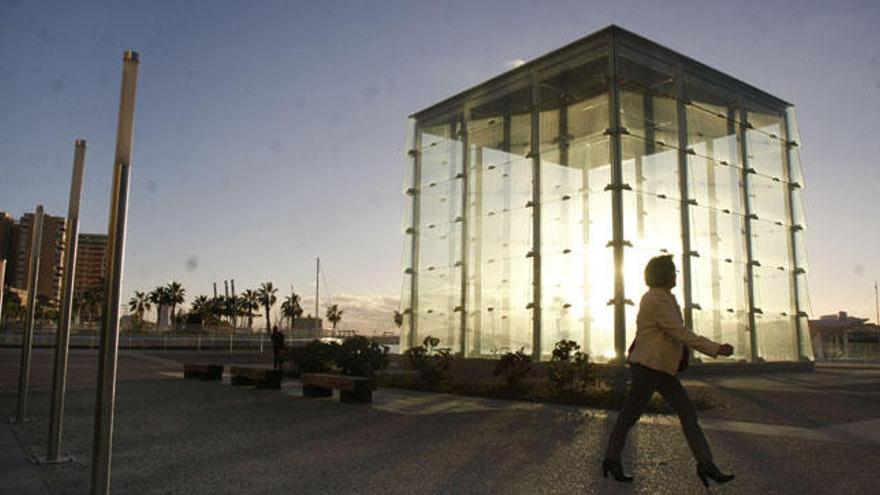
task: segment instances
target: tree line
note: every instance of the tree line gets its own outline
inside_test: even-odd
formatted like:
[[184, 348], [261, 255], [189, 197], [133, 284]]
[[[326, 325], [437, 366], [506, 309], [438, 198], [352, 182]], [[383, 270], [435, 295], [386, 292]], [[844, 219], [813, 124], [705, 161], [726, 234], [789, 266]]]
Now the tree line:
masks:
[[[247, 321], [246, 327], [252, 331], [254, 319], [265, 317], [265, 331], [270, 335], [272, 327], [271, 311], [278, 301], [278, 290], [272, 282], [265, 282], [255, 289], [248, 289], [237, 295], [220, 295], [212, 297], [200, 295], [193, 298], [188, 311], [180, 310], [186, 301], [186, 290], [180, 283], [173, 281], [165, 285], [159, 286], [148, 292], [136, 291], [128, 302], [128, 308], [134, 318], [135, 324], [142, 327], [145, 315], [154, 308], [156, 312], [156, 323], [158, 328], [161, 317], [160, 313], [163, 306], [169, 308], [171, 325], [176, 326], [181, 322], [198, 322], [201, 327], [219, 325], [225, 322], [237, 329], [240, 321]], [[281, 301], [281, 319], [289, 321], [289, 328], [294, 329], [296, 319], [302, 317], [304, 311], [301, 305], [301, 296], [293, 292]], [[344, 311], [336, 304], [331, 304], [326, 309], [325, 315], [335, 331], [337, 325], [342, 319]]]

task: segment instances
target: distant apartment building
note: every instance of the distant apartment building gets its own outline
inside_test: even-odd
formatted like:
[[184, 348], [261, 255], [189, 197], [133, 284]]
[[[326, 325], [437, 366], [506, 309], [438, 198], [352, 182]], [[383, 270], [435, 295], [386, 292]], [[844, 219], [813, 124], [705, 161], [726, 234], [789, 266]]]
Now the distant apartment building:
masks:
[[5, 280], [6, 284], [11, 284], [12, 276], [12, 266], [14, 250], [14, 243], [16, 236], [16, 225], [15, 221], [11, 215], [5, 212], [0, 212], [0, 259], [7, 259], [7, 264]]
[[[32, 231], [34, 218], [32, 213], [24, 214], [17, 223], [9, 213], [0, 212], [0, 258], [7, 258], [6, 284], [10, 287], [21, 290], [27, 290], [27, 278], [30, 259]], [[60, 302], [62, 285], [66, 227], [65, 218], [48, 215], [44, 215], [41, 249], [41, 261], [38, 276], [38, 295], [47, 298], [51, 304], [56, 305]], [[106, 257], [107, 236], [103, 234], [80, 234], [78, 242], [76, 272], [74, 287], [74, 298], [81, 298], [83, 294], [90, 291], [99, 292], [103, 280]]]
[[[63, 259], [65, 227], [65, 218], [48, 215], [44, 215], [41, 246], [41, 260], [38, 274], [37, 295], [45, 297], [52, 304], [57, 304], [60, 299], [63, 265]], [[26, 290], [28, 272], [30, 260], [31, 242], [34, 219], [34, 214], [28, 213], [21, 217], [16, 229], [17, 233], [13, 259], [11, 286]]]
[[81, 300], [84, 294], [88, 292], [101, 292], [105, 270], [107, 245], [107, 234], [80, 234], [78, 240], [74, 292], [74, 299]]

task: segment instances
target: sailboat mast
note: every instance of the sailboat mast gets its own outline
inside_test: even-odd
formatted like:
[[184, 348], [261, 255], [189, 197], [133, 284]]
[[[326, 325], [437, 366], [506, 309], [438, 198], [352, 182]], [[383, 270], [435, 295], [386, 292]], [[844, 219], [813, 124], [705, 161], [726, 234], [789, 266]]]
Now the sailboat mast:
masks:
[[318, 256], [316, 259], [316, 285], [315, 283], [316, 291], [315, 316], [315, 328], [318, 336], [320, 336], [320, 330], [318, 322], [320, 321], [319, 312], [319, 291], [320, 269], [320, 259]]

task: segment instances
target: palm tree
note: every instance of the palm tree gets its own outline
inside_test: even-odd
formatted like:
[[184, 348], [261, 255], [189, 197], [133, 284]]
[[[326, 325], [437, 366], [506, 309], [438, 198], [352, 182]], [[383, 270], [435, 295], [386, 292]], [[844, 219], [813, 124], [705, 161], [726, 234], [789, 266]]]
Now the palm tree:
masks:
[[246, 316], [248, 320], [248, 329], [251, 330], [254, 316], [254, 311], [258, 310], [260, 306], [260, 300], [258, 292], [247, 288], [243, 293], [240, 297], [241, 297], [239, 309], [240, 309], [242, 316]]
[[151, 304], [147, 295], [143, 292], [139, 291], [135, 291], [134, 296], [129, 300], [128, 305], [129, 309], [136, 317], [139, 329], [142, 325], [145, 312], [151, 310]]
[[171, 308], [171, 315], [172, 327], [174, 327], [176, 320], [175, 311], [178, 304], [183, 304], [185, 300], [185, 290], [180, 283], [171, 280], [166, 287], [166, 298], [167, 304], [169, 304]]
[[271, 329], [270, 312], [271, 308], [277, 301], [276, 295], [277, 290], [271, 282], [264, 282], [257, 291], [258, 297], [261, 305], [265, 308], [266, 324], [266, 328], [267, 334], [271, 335]]
[[295, 319], [301, 316], [303, 312], [303, 310], [300, 304], [301, 297], [295, 293], [291, 293], [282, 303], [281, 308], [283, 316], [289, 318], [290, 322], [291, 337], [292, 339]]
[[395, 310], [393, 316], [393, 322], [396, 327], [401, 328], [403, 324], [404, 320], [404, 315], [399, 310]]
[[334, 333], [339, 320], [340, 322], [343, 314], [343, 310], [339, 309], [338, 304], [333, 304], [327, 307], [326, 314], [327, 319], [331, 322]]
[[95, 322], [96, 315], [99, 315], [99, 308], [103, 298], [99, 290], [88, 290], [83, 293], [81, 304], [82, 304], [81, 313], [85, 313], [88, 315], [91, 322]]
[[206, 295], [200, 295], [193, 300], [191, 304], [191, 311], [194, 313], [199, 314], [202, 328], [204, 328], [205, 324], [211, 313], [211, 301]]
[[161, 286], [155, 288], [147, 295], [149, 302], [155, 305], [157, 314], [156, 315], [156, 329], [158, 330], [160, 327], [160, 318], [161, 306], [165, 304], [166, 298], [165, 291], [166, 293], [166, 288]]

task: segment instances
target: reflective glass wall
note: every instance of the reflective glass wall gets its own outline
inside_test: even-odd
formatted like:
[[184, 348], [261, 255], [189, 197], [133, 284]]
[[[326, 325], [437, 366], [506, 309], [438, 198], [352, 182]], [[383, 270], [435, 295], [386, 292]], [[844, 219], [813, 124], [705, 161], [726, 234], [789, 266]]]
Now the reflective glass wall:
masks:
[[417, 345], [428, 335], [441, 339], [441, 345], [469, 357], [490, 357], [519, 348], [547, 360], [557, 340], [574, 340], [597, 362], [619, 359], [634, 336], [637, 305], [644, 291], [643, 266], [653, 255], [674, 254], [681, 273], [675, 292], [688, 324], [697, 332], [734, 345], [737, 353], [730, 360], [769, 361], [811, 359], [805, 320], [808, 309], [803, 241], [802, 175], [797, 151], [798, 139], [792, 106], [625, 31], [611, 27], [415, 115], [410, 122], [404, 189], [407, 195], [402, 296], [402, 349]]

